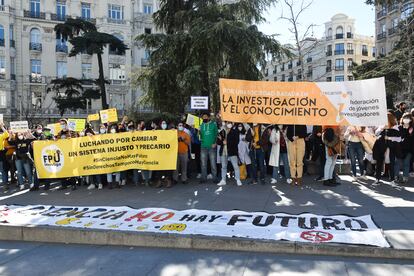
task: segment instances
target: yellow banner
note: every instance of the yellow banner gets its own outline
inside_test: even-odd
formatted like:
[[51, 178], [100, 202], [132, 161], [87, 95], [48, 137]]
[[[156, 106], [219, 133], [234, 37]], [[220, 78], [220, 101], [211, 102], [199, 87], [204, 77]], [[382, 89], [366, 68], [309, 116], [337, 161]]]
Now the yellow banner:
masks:
[[95, 113], [97, 114], [92, 114], [88, 115], [87, 120], [89, 121], [87, 122], [98, 121], [100, 120], [100, 116], [99, 113]]
[[118, 122], [118, 117], [116, 108], [111, 108], [113, 109], [102, 110], [100, 111], [100, 115], [101, 121], [103, 124], [106, 123]]
[[220, 79], [219, 83], [220, 87], [221, 111], [222, 118], [226, 121], [249, 123], [278, 124], [323, 125], [344, 125], [375, 126], [387, 124], [387, 115], [384, 77], [366, 80], [341, 82], [284, 82], [250, 81], [226, 79]]
[[35, 164], [39, 178], [60, 178], [80, 176], [104, 174], [133, 169], [156, 170], [175, 170], [176, 166], [178, 147], [178, 139], [176, 130], [163, 130], [159, 131], [126, 132], [124, 133], [99, 135], [64, 140], [52, 141], [34, 141], [34, 158]]
[[79, 132], [83, 131], [85, 129], [86, 121], [85, 119], [68, 119], [68, 126], [69, 130], [70, 130], [74, 131]]

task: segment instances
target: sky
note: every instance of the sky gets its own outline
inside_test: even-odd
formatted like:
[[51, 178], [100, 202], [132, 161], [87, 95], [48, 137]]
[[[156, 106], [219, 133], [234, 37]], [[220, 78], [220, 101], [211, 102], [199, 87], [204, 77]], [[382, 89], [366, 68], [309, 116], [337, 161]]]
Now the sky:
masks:
[[[302, 34], [305, 27], [311, 24], [316, 24], [317, 26], [313, 29], [315, 38], [323, 38], [325, 29], [323, 24], [329, 21], [336, 13], [343, 13], [355, 19], [355, 34], [374, 36], [375, 32], [375, 14], [374, 7], [366, 5], [363, 0], [313, 0], [312, 5], [301, 15], [300, 20], [302, 27]], [[284, 44], [294, 42], [294, 38], [288, 29], [288, 21], [281, 19], [282, 11], [286, 14], [288, 10], [284, 3], [282, 4], [283, 0], [279, 0], [279, 3], [275, 6], [269, 9], [265, 16], [267, 20], [267, 23], [259, 25], [259, 29], [266, 34], [270, 35], [274, 34], [278, 34], [277, 40]], [[298, 9], [302, 1], [302, 0], [295, 0]], [[308, 3], [311, 0], [304, 0]]]

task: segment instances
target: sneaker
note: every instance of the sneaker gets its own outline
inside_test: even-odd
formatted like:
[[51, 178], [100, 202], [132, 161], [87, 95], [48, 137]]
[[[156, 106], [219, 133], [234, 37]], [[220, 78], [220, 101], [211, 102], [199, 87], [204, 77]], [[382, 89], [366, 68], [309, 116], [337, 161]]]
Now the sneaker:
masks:
[[324, 181], [324, 178], [321, 176], [318, 177], [313, 180], [319, 182], [320, 181]]
[[352, 178], [352, 182], [358, 182], [358, 178], [355, 176], [350, 177]]
[[201, 179], [202, 175], [199, 173], [198, 175], [197, 173], [196, 179]]
[[123, 186], [127, 185], [126, 184], [126, 180], [124, 179], [122, 180], [120, 185]]
[[208, 174], [210, 175], [207, 175], [207, 180], [212, 180], [213, 178], [212, 174]]
[[92, 190], [95, 189], [95, 185], [94, 184], [90, 184], [87, 188], [88, 190]]
[[25, 185], [20, 185], [19, 188], [20, 186], [20, 190], [24, 190], [25, 189]]
[[271, 184], [276, 184], [277, 182], [277, 180], [273, 178], [271, 178]]
[[363, 180], [368, 180], [366, 173], [365, 173], [361, 175], [360, 178]]
[[31, 189], [34, 188], [34, 184], [32, 184], [34, 183], [30, 184], [29, 188]]
[[102, 190], [103, 188], [103, 184], [99, 184], [98, 187], [99, 190]]
[[239, 180], [237, 180], [237, 186], [242, 186], [242, 182]]
[[287, 184], [292, 184], [293, 180], [290, 178], [289, 178], [285, 181], [287, 181]]
[[222, 180], [216, 185], [221, 186], [225, 186], [226, 185], [226, 181], [224, 180]]
[[380, 179], [376, 179], [374, 183], [375, 184], [379, 184], [380, 183]]

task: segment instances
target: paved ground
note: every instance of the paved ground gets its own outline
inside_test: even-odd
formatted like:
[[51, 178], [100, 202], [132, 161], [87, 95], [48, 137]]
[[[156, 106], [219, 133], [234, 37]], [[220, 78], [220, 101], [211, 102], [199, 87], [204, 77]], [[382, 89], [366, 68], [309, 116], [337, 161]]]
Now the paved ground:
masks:
[[88, 191], [84, 186], [73, 192], [69, 190], [61, 191], [54, 189], [48, 192], [40, 191], [36, 192], [20, 191], [13, 189], [6, 193], [0, 194], [0, 204], [45, 204], [90, 206], [99, 205], [120, 206], [127, 205], [135, 208], [152, 207], [161, 207], [182, 210], [191, 208], [213, 210], [230, 210], [237, 209], [247, 211], [286, 212], [294, 214], [309, 212], [321, 215], [333, 215], [337, 214], [358, 215], [371, 214], [378, 225], [385, 230], [386, 236], [394, 247], [414, 249], [414, 181], [404, 185], [393, 185], [389, 183], [373, 184], [373, 179], [358, 183], [351, 183], [349, 177], [343, 176], [342, 185], [333, 188], [324, 186], [318, 182], [314, 182], [311, 177], [306, 177], [303, 188], [293, 187], [281, 181], [275, 185], [249, 185], [238, 187], [233, 182], [229, 181], [228, 185], [221, 188], [212, 184], [204, 184], [190, 183], [186, 185], [177, 185], [170, 189], [159, 189], [129, 185], [119, 190], [96, 190]]
[[230, 252], [222, 252], [164, 249], [158, 249], [69, 245], [53, 244], [0, 242], [0, 275], [10, 276], [77, 275], [85, 276], [90, 275], [141, 275], [182, 276], [193, 275], [247, 275], [257, 276], [264, 275], [328, 275], [379, 275], [383, 276], [392, 275], [409, 276], [414, 274], [414, 261], [403, 261], [376, 259], [350, 258], [261, 254]]

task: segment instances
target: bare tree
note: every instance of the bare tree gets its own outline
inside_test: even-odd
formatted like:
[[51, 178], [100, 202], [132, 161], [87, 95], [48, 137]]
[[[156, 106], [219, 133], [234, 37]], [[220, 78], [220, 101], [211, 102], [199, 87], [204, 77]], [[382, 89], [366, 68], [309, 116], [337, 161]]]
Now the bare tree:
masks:
[[294, 36], [294, 46], [291, 50], [296, 53], [296, 55], [300, 64], [302, 79], [306, 81], [308, 78], [305, 72], [304, 57], [314, 50], [318, 43], [319, 43], [317, 39], [310, 40], [307, 38], [313, 38], [313, 28], [318, 25], [314, 24], [309, 24], [303, 28], [303, 33], [301, 32], [302, 26], [301, 28], [300, 18], [304, 11], [305, 11], [313, 4], [313, 0], [308, 1], [304, 0], [301, 1], [300, 5], [298, 5], [298, 1], [294, 0], [283, 0], [285, 5], [288, 9], [287, 15], [282, 14], [280, 18], [289, 22], [290, 26], [288, 29]]

